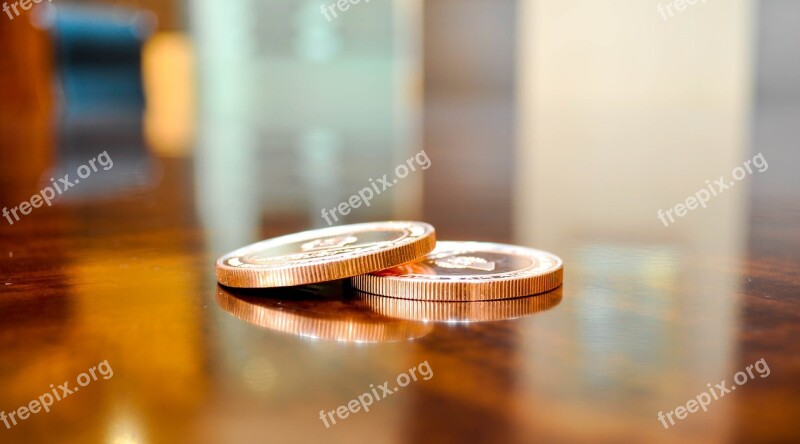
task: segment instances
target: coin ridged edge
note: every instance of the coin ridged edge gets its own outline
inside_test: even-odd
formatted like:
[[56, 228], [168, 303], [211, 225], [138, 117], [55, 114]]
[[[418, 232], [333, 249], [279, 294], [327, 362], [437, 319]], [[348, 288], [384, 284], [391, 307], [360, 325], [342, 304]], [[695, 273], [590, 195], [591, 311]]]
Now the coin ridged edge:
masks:
[[507, 299], [543, 293], [554, 289], [562, 284], [563, 274], [563, 265], [560, 265], [557, 269], [533, 276], [513, 277], [484, 282], [414, 280], [391, 276], [378, 276], [370, 274], [356, 276], [351, 279], [352, 286], [359, 290], [378, 295], [404, 299], [427, 301], [455, 301], [459, 302], [484, 301]]
[[561, 291], [557, 287], [555, 290], [542, 294], [502, 300], [486, 301], [425, 301], [393, 298], [365, 293], [360, 293], [357, 297], [364, 301], [368, 307], [385, 316], [414, 321], [450, 322], [448, 321], [466, 322], [497, 321], [511, 319], [551, 309], [560, 303], [562, 299]]
[[432, 251], [436, 246], [435, 229], [431, 232], [407, 244], [390, 249], [373, 252], [360, 256], [345, 259], [340, 262], [330, 262], [264, 270], [256, 270], [233, 268], [217, 264], [216, 271], [216, 278], [219, 283], [226, 286], [240, 288], [262, 288], [291, 286], [309, 284], [348, 278], [396, 266], [422, 258]]

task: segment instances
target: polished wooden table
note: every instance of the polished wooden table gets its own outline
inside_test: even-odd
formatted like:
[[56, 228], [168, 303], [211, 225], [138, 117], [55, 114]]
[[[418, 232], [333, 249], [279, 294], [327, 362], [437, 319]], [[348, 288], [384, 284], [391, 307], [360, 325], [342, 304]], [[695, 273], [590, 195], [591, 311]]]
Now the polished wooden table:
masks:
[[[392, 305], [350, 290], [344, 282], [267, 292], [224, 291], [214, 281], [214, 260], [227, 246], [225, 229], [207, 224], [197, 216], [211, 198], [199, 193], [192, 158], [154, 158], [129, 170], [145, 178], [110, 194], [68, 197], [49, 208], [38, 208], [12, 225], [0, 219], [0, 407], [7, 415], [67, 381], [75, 392], [8, 428], [0, 422], [0, 442], [104, 442], [108, 443], [243, 442], [800, 442], [800, 281], [800, 210], [795, 199], [752, 199], [738, 256], [727, 250], [676, 250], [666, 241], [655, 247], [633, 232], [626, 237], [583, 239], [570, 245], [545, 245], [565, 260], [565, 285], [555, 292], [516, 301], [466, 306]], [[472, 202], [426, 202], [440, 211], [433, 217], [440, 239], [469, 237], [482, 240], [513, 241], [511, 233], [487, 235], [480, 223], [447, 218], [447, 206], [472, 205], [475, 212], [497, 211], [491, 200], [476, 196]], [[387, 381], [390, 389], [414, 367], [419, 377], [391, 394], [333, 424], [328, 413], [376, 389]], [[679, 419], [675, 411], [722, 381], [730, 388], [737, 373], [749, 368], [753, 377], [701, 410]], [[285, 217], [260, 224], [253, 240], [311, 227], [310, 219]], [[37, 191], [36, 182], [4, 182], [3, 206], [13, 206]], [[113, 171], [127, 172], [123, 157], [116, 157]], [[659, 412], [670, 413], [675, 425], [659, 420]], [[433, 183], [446, 181], [431, 169]]]

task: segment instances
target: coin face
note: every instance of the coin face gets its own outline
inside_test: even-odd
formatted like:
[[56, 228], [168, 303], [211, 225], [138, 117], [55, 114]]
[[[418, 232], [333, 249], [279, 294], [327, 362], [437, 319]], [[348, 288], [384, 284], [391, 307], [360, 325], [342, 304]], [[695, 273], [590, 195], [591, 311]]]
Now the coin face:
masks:
[[217, 286], [216, 300], [220, 308], [240, 319], [263, 328], [317, 340], [333, 340], [341, 342], [385, 342], [411, 340], [425, 335], [432, 331], [433, 324], [393, 318], [377, 313], [361, 301], [348, 296], [339, 281], [329, 283], [286, 288], [260, 290], [255, 295], [253, 290], [234, 289]]
[[435, 232], [431, 225], [420, 222], [392, 221], [346, 225], [307, 231], [265, 240], [239, 249], [219, 258], [216, 263], [217, 282], [230, 287], [262, 288], [300, 285], [340, 279], [391, 267], [421, 258], [431, 251], [435, 244]]
[[513, 298], [546, 292], [562, 285], [563, 264], [560, 258], [548, 252], [517, 246], [491, 243], [440, 241], [432, 253], [419, 261], [372, 273], [354, 277], [351, 281], [355, 288], [369, 293], [405, 299], [436, 301], [480, 301]]
[[383, 315], [390, 317], [415, 321], [430, 322], [462, 323], [507, 320], [530, 315], [551, 309], [560, 303], [563, 289], [559, 287], [544, 294], [499, 300], [461, 302], [457, 301], [427, 301], [403, 299], [379, 296], [360, 291], [355, 291], [355, 299], [362, 301], [368, 307]]

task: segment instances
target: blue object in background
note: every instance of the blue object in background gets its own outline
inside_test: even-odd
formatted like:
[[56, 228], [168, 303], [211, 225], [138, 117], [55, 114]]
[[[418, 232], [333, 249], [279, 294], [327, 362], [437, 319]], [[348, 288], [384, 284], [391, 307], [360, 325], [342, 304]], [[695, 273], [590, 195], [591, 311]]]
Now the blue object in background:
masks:
[[103, 193], [113, 190], [118, 185], [137, 180], [150, 164], [144, 138], [145, 97], [142, 72], [142, 50], [144, 43], [155, 27], [155, 17], [149, 12], [97, 6], [47, 6], [38, 11], [36, 20], [51, 33], [53, 41], [56, 75], [59, 165], [58, 170], [68, 173], [103, 151], [107, 151], [115, 163], [114, 183], [100, 183], [99, 179], [94, 179], [72, 195]]

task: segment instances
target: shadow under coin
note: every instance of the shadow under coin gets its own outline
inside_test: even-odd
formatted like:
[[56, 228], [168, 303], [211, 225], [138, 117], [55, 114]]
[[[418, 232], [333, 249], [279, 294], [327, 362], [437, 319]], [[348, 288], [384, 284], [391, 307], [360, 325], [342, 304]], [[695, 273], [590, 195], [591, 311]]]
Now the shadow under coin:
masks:
[[488, 301], [460, 302], [425, 301], [391, 298], [354, 290], [356, 299], [362, 301], [364, 305], [377, 312], [388, 317], [415, 321], [430, 322], [480, 322], [506, 320], [517, 318], [548, 310], [559, 304], [562, 298], [562, 286], [542, 294], [509, 299]]
[[268, 329], [310, 338], [346, 342], [385, 342], [410, 340], [422, 337], [431, 332], [433, 325], [388, 317], [377, 313], [365, 305], [363, 301], [349, 297], [341, 281], [329, 283], [268, 289], [233, 289], [217, 285], [216, 301], [222, 309], [242, 320]]

